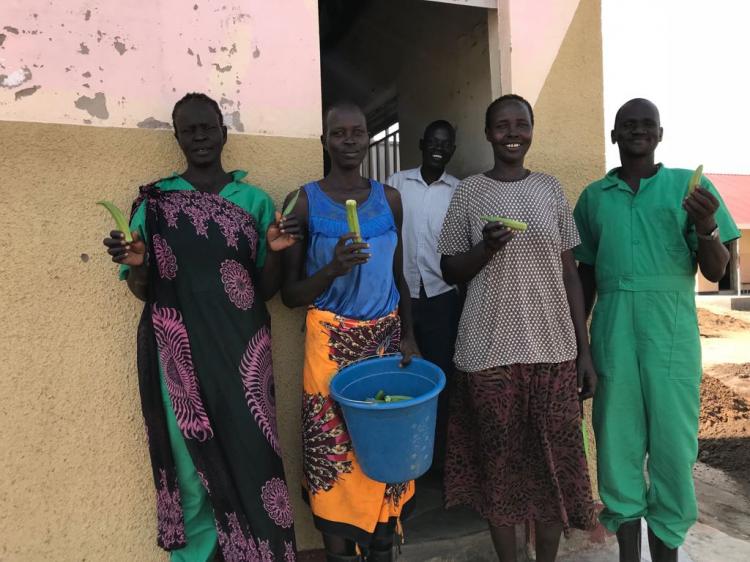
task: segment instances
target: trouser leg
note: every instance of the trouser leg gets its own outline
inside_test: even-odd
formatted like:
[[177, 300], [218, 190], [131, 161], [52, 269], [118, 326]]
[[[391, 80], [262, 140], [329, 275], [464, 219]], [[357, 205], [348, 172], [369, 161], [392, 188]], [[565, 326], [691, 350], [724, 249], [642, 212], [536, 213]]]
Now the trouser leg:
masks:
[[654, 533], [670, 547], [674, 548], [682, 544], [689, 529], [697, 519], [697, 505], [693, 477], [693, 467], [698, 453], [699, 389], [696, 385], [681, 381], [672, 381], [660, 386], [649, 405], [649, 442], [648, 470], [650, 486], [647, 498], [648, 508], [647, 522]]
[[621, 373], [622, 377], [629, 380], [608, 380], [602, 377], [599, 382], [594, 402], [593, 423], [596, 436], [597, 450], [599, 493], [605, 507], [601, 515], [601, 521], [611, 532], [616, 532], [621, 523], [645, 516], [647, 508], [644, 463], [647, 444], [645, 411], [640, 393], [639, 371], [635, 370], [628, 373]]
[[339, 536], [323, 534], [323, 539], [326, 557], [326, 562], [358, 562], [362, 559], [357, 553], [357, 548], [354, 542]]
[[[419, 299], [412, 299], [412, 313], [414, 321], [415, 335], [422, 357], [440, 367], [450, 381], [454, 369], [453, 358], [456, 335], [460, 311], [458, 294], [453, 290], [434, 297], [428, 298], [422, 288]], [[447, 429], [449, 396], [451, 384], [449, 382], [439, 396], [433, 466], [442, 467], [444, 460]]]
[[592, 350], [599, 378], [593, 406], [593, 425], [596, 436], [599, 494], [605, 507], [600, 516], [601, 521], [611, 532], [616, 532], [622, 523], [642, 518], [647, 511], [644, 465], [647, 448], [647, 420], [642, 388], [640, 369], [632, 320], [633, 300], [630, 294], [610, 294], [601, 296], [592, 325]]
[[662, 294], [644, 297], [642, 314], [644, 329], [639, 343], [648, 423], [648, 461], [649, 489], [647, 499], [647, 522], [656, 539], [662, 541], [667, 549], [674, 549], [683, 543], [689, 529], [697, 519], [697, 505], [693, 477], [693, 468], [697, 458], [701, 369], [700, 344], [694, 310], [694, 295], [678, 293]]

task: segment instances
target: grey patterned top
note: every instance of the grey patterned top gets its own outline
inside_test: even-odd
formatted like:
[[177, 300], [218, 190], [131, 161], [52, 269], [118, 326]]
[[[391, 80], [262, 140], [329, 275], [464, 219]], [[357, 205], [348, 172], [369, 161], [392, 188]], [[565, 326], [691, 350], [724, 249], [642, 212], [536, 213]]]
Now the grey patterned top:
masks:
[[469, 283], [466, 302], [460, 322], [455, 357], [456, 366], [463, 371], [474, 372], [505, 365], [524, 363], [557, 363], [577, 358], [575, 334], [563, 281], [561, 253], [578, 245], [580, 241], [569, 204], [557, 179], [544, 173], [533, 173], [519, 181], [501, 182], [480, 174], [468, 177], [459, 184], [449, 206], [438, 244], [438, 251], [444, 255], [456, 255], [467, 251], [482, 240], [483, 215], [495, 215], [526, 222], [529, 229], [514, 236]]

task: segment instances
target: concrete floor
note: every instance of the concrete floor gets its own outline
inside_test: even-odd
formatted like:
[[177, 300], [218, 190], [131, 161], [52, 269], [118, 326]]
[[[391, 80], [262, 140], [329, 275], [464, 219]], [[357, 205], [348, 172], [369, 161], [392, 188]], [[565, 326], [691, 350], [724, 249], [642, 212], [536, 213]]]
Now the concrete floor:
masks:
[[[680, 552], [679, 562], [750, 562], [750, 492], [747, 485], [737, 481], [718, 470], [699, 463], [696, 467], [695, 475], [700, 514], [699, 521], [691, 530]], [[442, 496], [436, 479], [418, 482], [418, 496], [417, 507], [411, 518], [404, 525], [406, 543], [398, 560], [402, 562], [497, 562], [485, 521], [468, 509], [454, 509], [447, 511], [442, 508]], [[569, 540], [562, 540], [558, 562], [618, 562], [616, 537], [602, 532], [592, 534], [574, 531]], [[644, 527], [643, 537], [642, 562], [651, 562]], [[520, 556], [518, 562], [525, 562], [534, 558]]]

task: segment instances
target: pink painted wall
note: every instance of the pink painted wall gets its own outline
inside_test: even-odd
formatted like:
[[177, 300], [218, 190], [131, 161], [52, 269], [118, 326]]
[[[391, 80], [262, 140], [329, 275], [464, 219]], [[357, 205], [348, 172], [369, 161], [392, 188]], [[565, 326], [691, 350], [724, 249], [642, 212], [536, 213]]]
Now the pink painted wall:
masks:
[[171, 107], [187, 91], [203, 91], [220, 101], [229, 126], [236, 132], [312, 138], [320, 134], [320, 74], [317, 11], [317, 0], [162, 0], [119, 2], [97, 2], [93, 0], [2, 0], [0, 31], [0, 120], [127, 127], [161, 127], [170, 122]]
[[[548, 74], [556, 58], [579, 4], [579, 0], [499, 0], [504, 4], [499, 11], [500, 17], [507, 13], [510, 20], [509, 26], [504, 27], [510, 28], [511, 88], [512, 92], [523, 96], [534, 104], [538, 98]], [[501, 36], [500, 44], [508, 40]]]

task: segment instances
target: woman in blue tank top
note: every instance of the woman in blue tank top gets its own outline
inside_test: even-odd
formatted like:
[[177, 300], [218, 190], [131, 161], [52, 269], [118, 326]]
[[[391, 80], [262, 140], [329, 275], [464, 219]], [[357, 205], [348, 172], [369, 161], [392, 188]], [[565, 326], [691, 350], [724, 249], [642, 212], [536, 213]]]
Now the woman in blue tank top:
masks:
[[[410, 505], [414, 492], [414, 482], [384, 484], [369, 479], [360, 469], [342, 416], [329, 394], [329, 381], [337, 370], [358, 359], [401, 351], [404, 365], [418, 352], [412, 330], [409, 292], [402, 273], [401, 221], [403, 212], [397, 190], [360, 176], [359, 170], [369, 145], [365, 116], [359, 107], [352, 104], [338, 104], [328, 109], [324, 117], [323, 145], [331, 160], [331, 171], [325, 178], [302, 187], [293, 212], [306, 236], [306, 244], [296, 244], [285, 251], [282, 299], [288, 307], [308, 306], [305, 347], [303, 418], [303, 468], [306, 492], [317, 528], [322, 532], [328, 561], [337, 562], [358, 561], [357, 544], [371, 562], [392, 561], [392, 543], [399, 519]], [[349, 198], [357, 201], [362, 242], [357, 242], [347, 226], [345, 203]]]

